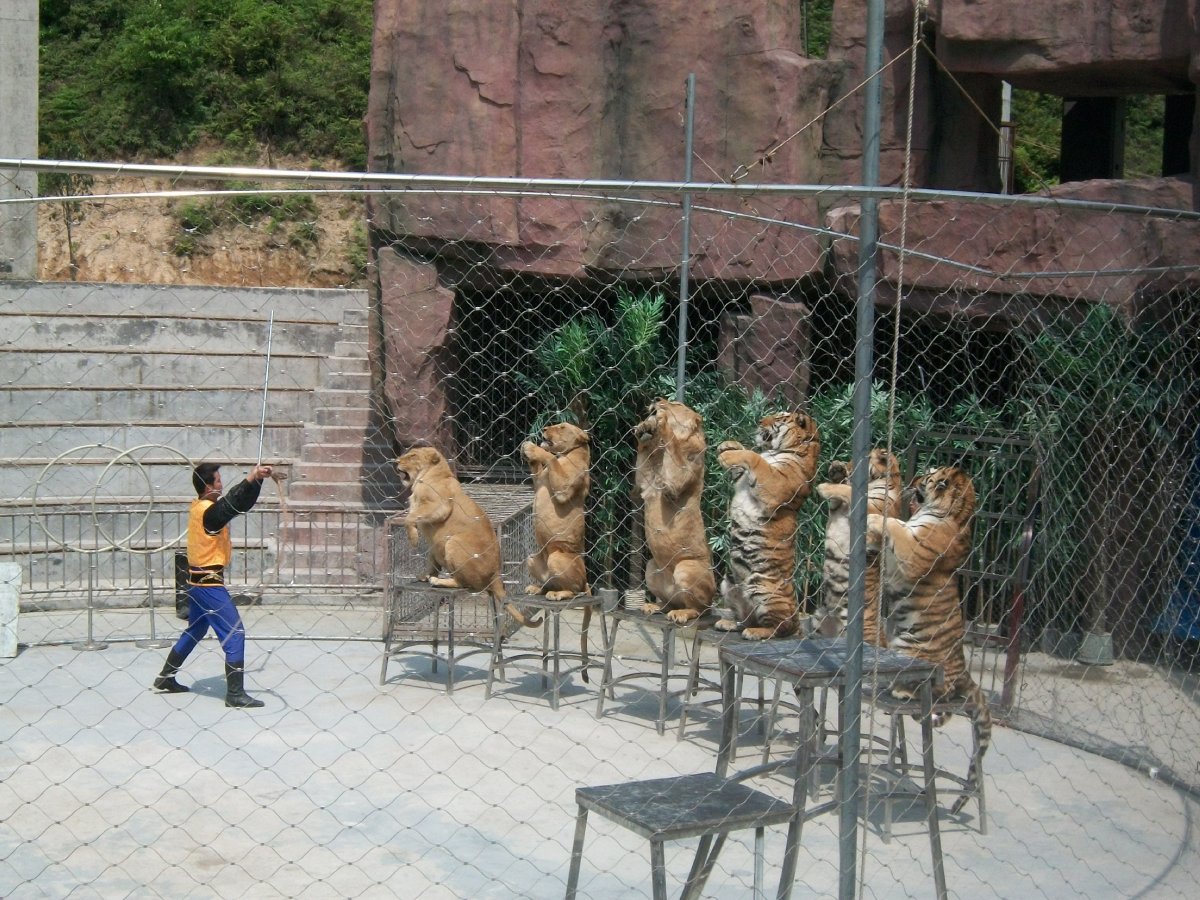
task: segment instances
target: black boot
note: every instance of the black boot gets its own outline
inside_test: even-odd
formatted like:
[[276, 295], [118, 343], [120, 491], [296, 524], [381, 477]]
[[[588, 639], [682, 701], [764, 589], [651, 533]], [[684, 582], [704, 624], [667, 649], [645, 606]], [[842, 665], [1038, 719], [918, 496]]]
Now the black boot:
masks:
[[188, 692], [189, 688], [177, 682], [174, 677], [183, 663], [185, 658], [172, 649], [168, 656], [161, 672], [154, 680], [151, 690], [161, 693], [179, 693]]
[[244, 664], [233, 664], [226, 662], [227, 693], [225, 703], [226, 707], [239, 708], [259, 708], [265, 705], [263, 701], [254, 698], [245, 693], [244, 686]]

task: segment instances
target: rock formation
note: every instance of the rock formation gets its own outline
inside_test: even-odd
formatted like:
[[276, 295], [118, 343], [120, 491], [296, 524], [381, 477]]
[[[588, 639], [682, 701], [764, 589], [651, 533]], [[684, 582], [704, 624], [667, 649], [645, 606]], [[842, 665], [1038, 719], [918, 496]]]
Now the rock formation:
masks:
[[[805, 4], [775, 0], [515, 0], [508, 2], [378, 0], [367, 127], [370, 165], [377, 172], [647, 181], [683, 179], [684, 78], [696, 74], [694, 181], [776, 184], [854, 184], [860, 180], [866, 1], [838, 0], [827, 59], [805, 59], [801, 41]], [[898, 184], [907, 166], [915, 186], [964, 191], [998, 190], [997, 137], [1001, 81], [1066, 97], [1159, 92], [1194, 97], [1200, 74], [1200, 31], [1196, 2], [1147, 3], [1143, 0], [1077, 0], [1021, 6], [999, 0], [929, 0], [917, 28], [937, 58], [918, 52], [910, 153], [905, 153], [914, 4], [909, 0], [887, 0], [883, 92], [881, 165], [884, 184]], [[644, 194], [582, 198], [408, 192], [372, 197], [370, 205], [378, 262], [376, 353], [398, 444], [425, 438], [451, 442], [438, 367], [451, 364], [456, 292], [524, 279], [524, 284], [581, 285], [677, 278], [681, 249], [679, 198]], [[1062, 209], [998, 208], [949, 199], [917, 205], [882, 204], [883, 241], [897, 243], [902, 212], [909, 246], [927, 256], [906, 259], [906, 278], [916, 302], [934, 313], [992, 317], [1018, 295], [1036, 307], [1039, 297], [1071, 297], [1128, 306], [1196, 278], [1163, 271], [1194, 260], [1195, 223]], [[772, 326], [772, 333], [806, 334], [806, 313], [787, 293], [807, 280], [852, 284], [857, 262], [853, 241], [858, 210], [830, 198], [798, 199], [760, 193], [747, 202], [697, 193], [692, 224], [692, 279], [730, 295], [731, 316], [762, 307], [789, 320]], [[1191, 175], [1142, 182], [1088, 181], [1060, 186], [1054, 196], [1196, 209], [1197, 140], [1192, 125]], [[721, 324], [727, 368], [751, 380], [765, 378], [759, 361], [729, 357], [756, 342], [734, 318]], [[1112, 268], [1134, 270], [1117, 277], [1031, 277], [1031, 273]], [[880, 275], [896, 278], [897, 255], [884, 251]]]

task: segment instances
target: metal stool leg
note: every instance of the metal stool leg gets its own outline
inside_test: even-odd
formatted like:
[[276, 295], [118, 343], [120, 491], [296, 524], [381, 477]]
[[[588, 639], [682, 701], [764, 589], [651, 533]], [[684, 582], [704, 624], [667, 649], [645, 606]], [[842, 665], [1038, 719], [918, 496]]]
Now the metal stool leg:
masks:
[[680, 718], [677, 728], [677, 740], [681, 740], [684, 734], [691, 700], [698, 691], [700, 661], [699, 657], [700, 651], [700, 629], [697, 628], [693, 637], [689, 667], [683, 702], [680, 714]]
[[501, 623], [502, 609], [497, 601], [489, 596], [489, 603], [492, 615], [493, 627], [493, 645], [489, 663], [488, 675], [485, 690], [485, 699], [490, 699], [493, 690], [495, 674], [498, 667], [503, 671], [502, 627]]
[[673, 628], [664, 628], [663, 633], [662, 662], [660, 675], [658, 716], [656, 720], [656, 731], [661, 737], [665, 732], [665, 723], [669, 690], [669, 675], [674, 655], [675, 633]]
[[606, 642], [603, 668], [600, 689], [598, 694], [595, 718], [602, 717], [606, 691], [609, 698], [613, 698], [612, 677], [612, 657], [614, 652], [616, 633], [621, 619], [615, 614], [612, 618], [611, 628]]
[[934, 760], [932, 708], [932, 692], [930, 683], [926, 681], [921, 688], [922, 718], [921, 722], [922, 738], [922, 753], [924, 776], [924, 792], [926, 800], [932, 863], [937, 897], [941, 900], [947, 898], [947, 889], [938, 818], [935, 781], [936, 771]]
[[553, 619], [553, 677], [551, 707], [556, 711], [559, 705], [560, 685], [560, 639], [561, 635], [560, 626], [561, 611], [555, 608]]
[[666, 900], [665, 859], [663, 841], [652, 839], [650, 843], [652, 878], [652, 892], [654, 900]]
[[447, 667], [447, 684], [446, 691], [447, 695], [452, 695], [454, 688], [455, 664], [455, 645], [454, 641], [455, 629], [455, 600], [452, 594], [447, 601], [448, 606]]
[[582, 857], [583, 847], [587, 824], [588, 810], [580, 804], [578, 810], [568, 878], [566, 889], [565, 900], [573, 900], [576, 896]]

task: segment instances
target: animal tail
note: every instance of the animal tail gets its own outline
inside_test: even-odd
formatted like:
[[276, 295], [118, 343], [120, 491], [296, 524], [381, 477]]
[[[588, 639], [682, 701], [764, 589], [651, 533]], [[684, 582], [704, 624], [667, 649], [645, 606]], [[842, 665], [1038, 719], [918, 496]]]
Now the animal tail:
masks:
[[[521, 625], [527, 627], [537, 627], [541, 625], [543, 620], [539, 618], [535, 619], [528, 618], [523, 610], [514, 603], [510, 602], [505, 604], [506, 611]], [[493, 579], [486, 591], [497, 601], [503, 600], [506, 595], [501, 579], [498, 574]]]
[[974, 750], [967, 774], [964, 794], [957, 799], [951, 809], [954, 814], [960, 812], [970, 798], [978, 795], [981, 780], [982, 760], [990, 745], [992, 730], [992, 721], [987, 700], [981, 689], [968, 674], [964, 674], [960, 679], [955, 692], [968, 700], [969, 714], [972, 722], [974, 738]]

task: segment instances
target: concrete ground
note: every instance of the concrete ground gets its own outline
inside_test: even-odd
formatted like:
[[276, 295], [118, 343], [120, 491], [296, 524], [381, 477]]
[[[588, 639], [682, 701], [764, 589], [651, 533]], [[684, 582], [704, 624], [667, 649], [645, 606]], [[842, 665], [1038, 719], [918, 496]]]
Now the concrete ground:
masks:
[[[513, 668], [493, 698], [484, 700], [487, 655], [474, 655], [459, 665], [452, 697], [424, 658], [393, 659], [381, 686], [378, 610], [255, 607], [247, 610], [249, 689], [268, 703], [261, 711], [228, 710], [223, 705], [222, 657], [210, 639], [195, 652], [180, 676], [193, 693], [168, 697], [147, 690], [167, 651], [122, 639], [137, 630], [117, 613], [97, 614], [92, 635], [112, 641], [103, 651], [46, 641], [83, 640], [87, 623], [80, 612], [22, 615], [19, 655], [0, 664], [0, 897], [29, 897], [562, 897], [575, 823], [575, 787], [709, 770], [715, 760], [716, 707], [694, 712], [683, 740], [675, 739], [676, 704], [664, 736], [655, 734], [656, 701], [625, 684], [595, 719], [596, 684], [571, 675], [559, 711], [552, 711], [537, 673]], [[986, 762], [987, 834], [980, 834], [977, 807], [941, 819], [949, 892], [955, 897], [1052, 898], [1195, 897], [1200, 870], [1196, 801], [1147, 769], [998, 724]], [[1142, 692], [1116, 690], [1119, 672], [1102, 673], [1110, 689], [1098, 696], [1095, 680], [1057, 673], [1048, 662], [1030, 692], [1047, 711], [1030, 713], [1090, 734], [1105, 727], [1097, 712], [1116, 704], [1128, 712], [1129, 730], [1154, 726], [1163, 745], [1191, 741], [1196, 714], [1195, 686], [1148, 677], [1126, 679]], [[890, 844], [880, 834], [881, 813], [872, 808], [859, 832], [862, 897], [931, 897], [929, 847], [920, 810], [900, 814]], [[650, 896], [649, 855], [645, 841], [593, 815], [585, 848], [579, 895], [594, 898]], [[795, 897], [835, 897], [838, 877], [837, 816], [831, 813], [805, 824]], [[749, 896], [753, 869], [751, 836], [739, 833], [725, 847], [705, 893], [711, 897]], [[954, 719], [936, 734], [939, 764], [965, 770], [969, 723]], [[652, 643], [629, 628], [617, 646], [621, 671], [652, 665]], [[691, 841], [667, 846], [668, 886], [676, 894], [690, 862]], [[741, 762], [749, 764], [762, 742], [746, 704]], [[768, 886], [777, 878], [783, 830], [771, 829], [766, 844]], [[774, 743], [780, 751], [794, 747], [792, 716]], [[177, 622], [159, 619], [158, 635], [175, 636]], [[526, 631], [513, 638], [515, 648], [531, 642]]]

